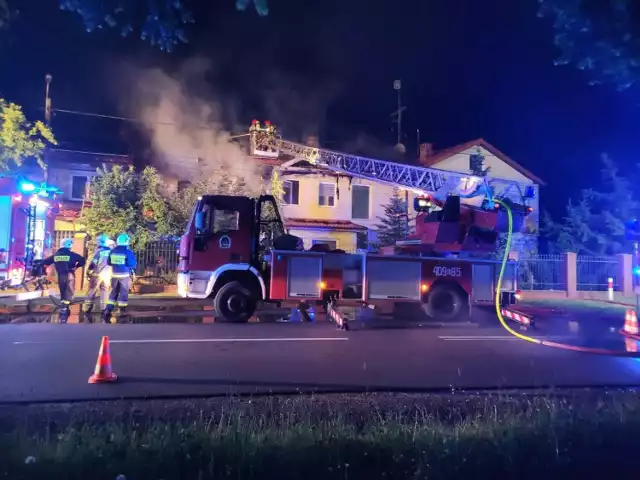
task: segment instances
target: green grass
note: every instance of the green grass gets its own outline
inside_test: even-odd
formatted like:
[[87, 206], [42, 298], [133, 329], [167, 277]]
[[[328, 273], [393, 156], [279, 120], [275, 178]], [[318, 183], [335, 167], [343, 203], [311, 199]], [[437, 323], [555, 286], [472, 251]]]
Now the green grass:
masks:
[[6, 479], [113, 479], [122, 474], [128, 479], [323, 479], [582, 478], [630, 478], [640, 427], [640, 402], [636, 392], [568, 393], [558, 396], [540, 395], [359, 395], [275, 397], [250, 400], [228, 399], [179, 402], [126, 402], [69, 406], [1, 407], [0, 416], [1, 471]]

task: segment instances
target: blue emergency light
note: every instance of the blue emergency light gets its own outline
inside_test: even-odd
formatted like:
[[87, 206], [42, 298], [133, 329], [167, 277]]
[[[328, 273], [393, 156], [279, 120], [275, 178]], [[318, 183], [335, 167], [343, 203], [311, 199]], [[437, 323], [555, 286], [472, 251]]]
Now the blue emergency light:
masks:
[[634, 276], [636, 276], [640, 277], [640, 266], [635, 266], [632, 271]]
[[23, 193], [32, 193], [36, 191], [37, 187], [33, 182], [30, 182], [25, 180], [21, 180], [18, 185], [19, 190]]

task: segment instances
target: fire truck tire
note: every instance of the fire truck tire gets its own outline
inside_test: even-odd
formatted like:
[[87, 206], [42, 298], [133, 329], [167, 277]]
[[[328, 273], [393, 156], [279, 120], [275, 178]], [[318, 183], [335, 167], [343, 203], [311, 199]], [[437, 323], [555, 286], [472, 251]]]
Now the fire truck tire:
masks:
[[464, 294], [457, 285], [447, 284], [442, 285], [437, 285], [430, 291], [427, 304], [425, 305], [427, 315], [437, 321], [450, 321], [463, 320], [468, 314], [468, 300]]
[[217, 292], [213, 301], [217, 319], [224, 322], [237, 323], [244, 323], [248, 321], [254, 313], [257, 307], [257, 302], [252, 296], [250, 291], [239, 282], [233, 281], [222, 286]]

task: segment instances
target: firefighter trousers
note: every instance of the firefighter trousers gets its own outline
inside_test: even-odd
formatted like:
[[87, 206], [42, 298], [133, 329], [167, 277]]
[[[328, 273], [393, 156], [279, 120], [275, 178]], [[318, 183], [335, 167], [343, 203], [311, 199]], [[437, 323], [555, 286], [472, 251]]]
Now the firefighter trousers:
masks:
[[89, 286], [86, 300], [82, 309], [86, 312], [90, 312], [93, 310], [95, 298], [100, 294], [100, 310], [104, 309], [107, 299], [107, 286], [104, 278], [97, 274], [91, 274], [89, 277]]
[[106, 307], [107, 310], [112, 310], [117, 306], [121, 308], [127, 307], [128, 303], [128, 295], [131, 284], [131, 278], [128, 274], [126, 277], [120, 277], [112, 276], [111, 281], [111, 289]]
[[74, 273], [70, 272], [66, 274], [58, 275], [58, 282], [60, 293], [61, 302], [68, 307], [73, 299], [74, 294], [75, 290], [75, 277]]

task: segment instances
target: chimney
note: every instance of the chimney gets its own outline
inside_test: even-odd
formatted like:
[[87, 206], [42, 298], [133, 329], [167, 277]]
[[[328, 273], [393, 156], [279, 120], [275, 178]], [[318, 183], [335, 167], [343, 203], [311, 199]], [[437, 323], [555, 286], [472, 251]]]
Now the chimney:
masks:
[[421, 143], [419, 149], [419, 157], [418, 159], [420, 164], [427, 166], [430, 164], [429, 159], [434, 153], [433, 144], [431, 143]]

